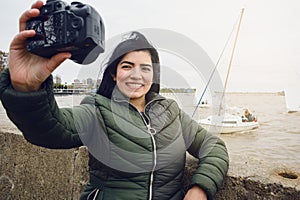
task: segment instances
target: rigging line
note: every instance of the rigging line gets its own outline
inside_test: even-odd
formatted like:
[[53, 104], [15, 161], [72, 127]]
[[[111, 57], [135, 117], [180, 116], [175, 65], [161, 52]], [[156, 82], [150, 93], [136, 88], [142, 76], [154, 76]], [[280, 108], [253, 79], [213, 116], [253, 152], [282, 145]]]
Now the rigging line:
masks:
[[235, 39], [234, 44], [231, 55], [230, 62], [228, 68], [226, 77], [225, 84], [222, 94], [219, 108], [219, 112], [218, 115], [220, 115], [221, 110], [222, 106], [222, 102], [225, 95], [225, 91], [226, 89], [229, 76], [229, 74], [231, 67], [232, 62], [234, 54], [237, 41], [240, 28], [241, 24], [244, 11], [244, 8], [242, 8], [242, 9], [239, 22], [237, 30]]
[[211, 74], [210, 75], [209, 79], [204, 89], [198, 102], [197, 103], [196, 107], [193, 112], [192, 117], [193, 117], [197, 110], [207, 89], [210, 82], [211, 81], [215, 71], [216, 71], [217, 68], [221, 59], [221, 58], [223, 55], [233, 33], [236, 25], [238, 22], [238, 17], [236, 21], [237, 22], [235, 22], [231, 31], [223, 48], [220, 55], [214, 68]]

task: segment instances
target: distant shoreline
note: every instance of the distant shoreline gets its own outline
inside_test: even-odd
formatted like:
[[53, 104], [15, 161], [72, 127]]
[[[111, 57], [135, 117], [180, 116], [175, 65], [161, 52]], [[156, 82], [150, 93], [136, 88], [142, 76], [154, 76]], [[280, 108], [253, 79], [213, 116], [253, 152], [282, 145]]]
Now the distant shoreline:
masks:
[[[227, 92], [224, 94], [233, 95], [239, 95], [237, 94], [244, 95], [266, 95], [281, 96], [285, 96], [284, 90], [279, 92]], [[94, 93], [54, 93], [55, 96], [60, 96], [77, 95], [83, 95], [96, 94]], [[171, 92], [160, 92], [160, 94], [196, 94], [196, 92]]]
[[226, 94], [258, 94], [256, 95], [268, 94], [272, 95], [285, 96], [285, 95], [284, 91], [282, 91], [274, 92], [276, 91], [272, 92], [268, 92], [264, 91], [260, 92], [256, 92], [252, 91], [254, 92], [226, 92]]

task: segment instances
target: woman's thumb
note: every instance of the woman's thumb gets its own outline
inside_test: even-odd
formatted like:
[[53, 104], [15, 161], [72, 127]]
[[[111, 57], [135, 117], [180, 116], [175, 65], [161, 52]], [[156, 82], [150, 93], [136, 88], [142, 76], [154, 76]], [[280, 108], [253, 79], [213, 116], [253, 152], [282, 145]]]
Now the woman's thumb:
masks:
[[51, 58], [47, 64], [47, 67], [50, 72], [52, 72], [62, 63], [67, 59], [71, 57], [72, 56], [71, 53], [67, 52], [63, 52], [65, 53], [60, 53], [53, 56]]

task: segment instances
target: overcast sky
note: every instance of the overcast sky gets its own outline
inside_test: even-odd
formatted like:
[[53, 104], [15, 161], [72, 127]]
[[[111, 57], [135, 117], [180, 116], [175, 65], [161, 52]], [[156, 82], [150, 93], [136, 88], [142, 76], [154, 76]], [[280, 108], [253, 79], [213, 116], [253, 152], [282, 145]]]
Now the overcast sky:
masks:
[[[153, 0], [149, 1], [139, 0], [105, 0], [85, 0], [84, 2], [94, 6], [104, 19], [106, 31], [106, 38], [109, 39], [119, 34], [133, 30], [148, 28], [169, 30], [183, 35], [198, 44], [207, 54], [214, 64], [216, 63], [227, 40], [238, 19], [242, 8], [246, 8], [243, 18], [228, 84], [228, 91], [281, 91], [289, 84], [295, 85], [300, 83], [300, 11], [300, 0], [209, 0]], [[0, 23], [2, 27], [0, 31], [0, 49], [8, 52], [10, 39], [18, 32], [18, 19], [21, 13], [35, 1], [27, 0], [9, 0], [2, 2], [0, 10]], [[68, 61], [53, 73], [61, 76], [63, 80], [69, 83], [77, 76], [82, 66]], [[224, 82], [225, 78], [233, 43], [231, 39], [218, 67], [218, 72]], [[192, 71], [187, 69], [179, 73], [184, 76], [190, 86], [195, 87], [199, 86], [199, 76]], [[174, 65], [174, 69], [180, 71], [179, 65], [185, 65], [187, 61], [180, 61], [179, 57], [172, 59], [165, 59], [166, 53], [161, 53], [162, 64], [167, 66]], [[162, 78], [170, 86], [178, 87], [178, 82], [163, 73]], [[178, 42], [174, 41], [174, 45]]]

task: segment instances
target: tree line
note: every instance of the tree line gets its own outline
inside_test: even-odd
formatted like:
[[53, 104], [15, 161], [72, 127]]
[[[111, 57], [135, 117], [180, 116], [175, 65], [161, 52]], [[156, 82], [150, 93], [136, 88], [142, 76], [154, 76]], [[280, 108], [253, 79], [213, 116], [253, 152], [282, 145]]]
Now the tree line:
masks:
[[8, 53], [5, 52], [0, 50], [0, 72], [4, 71], [4, 70], [7, 66], [7, 61]]

